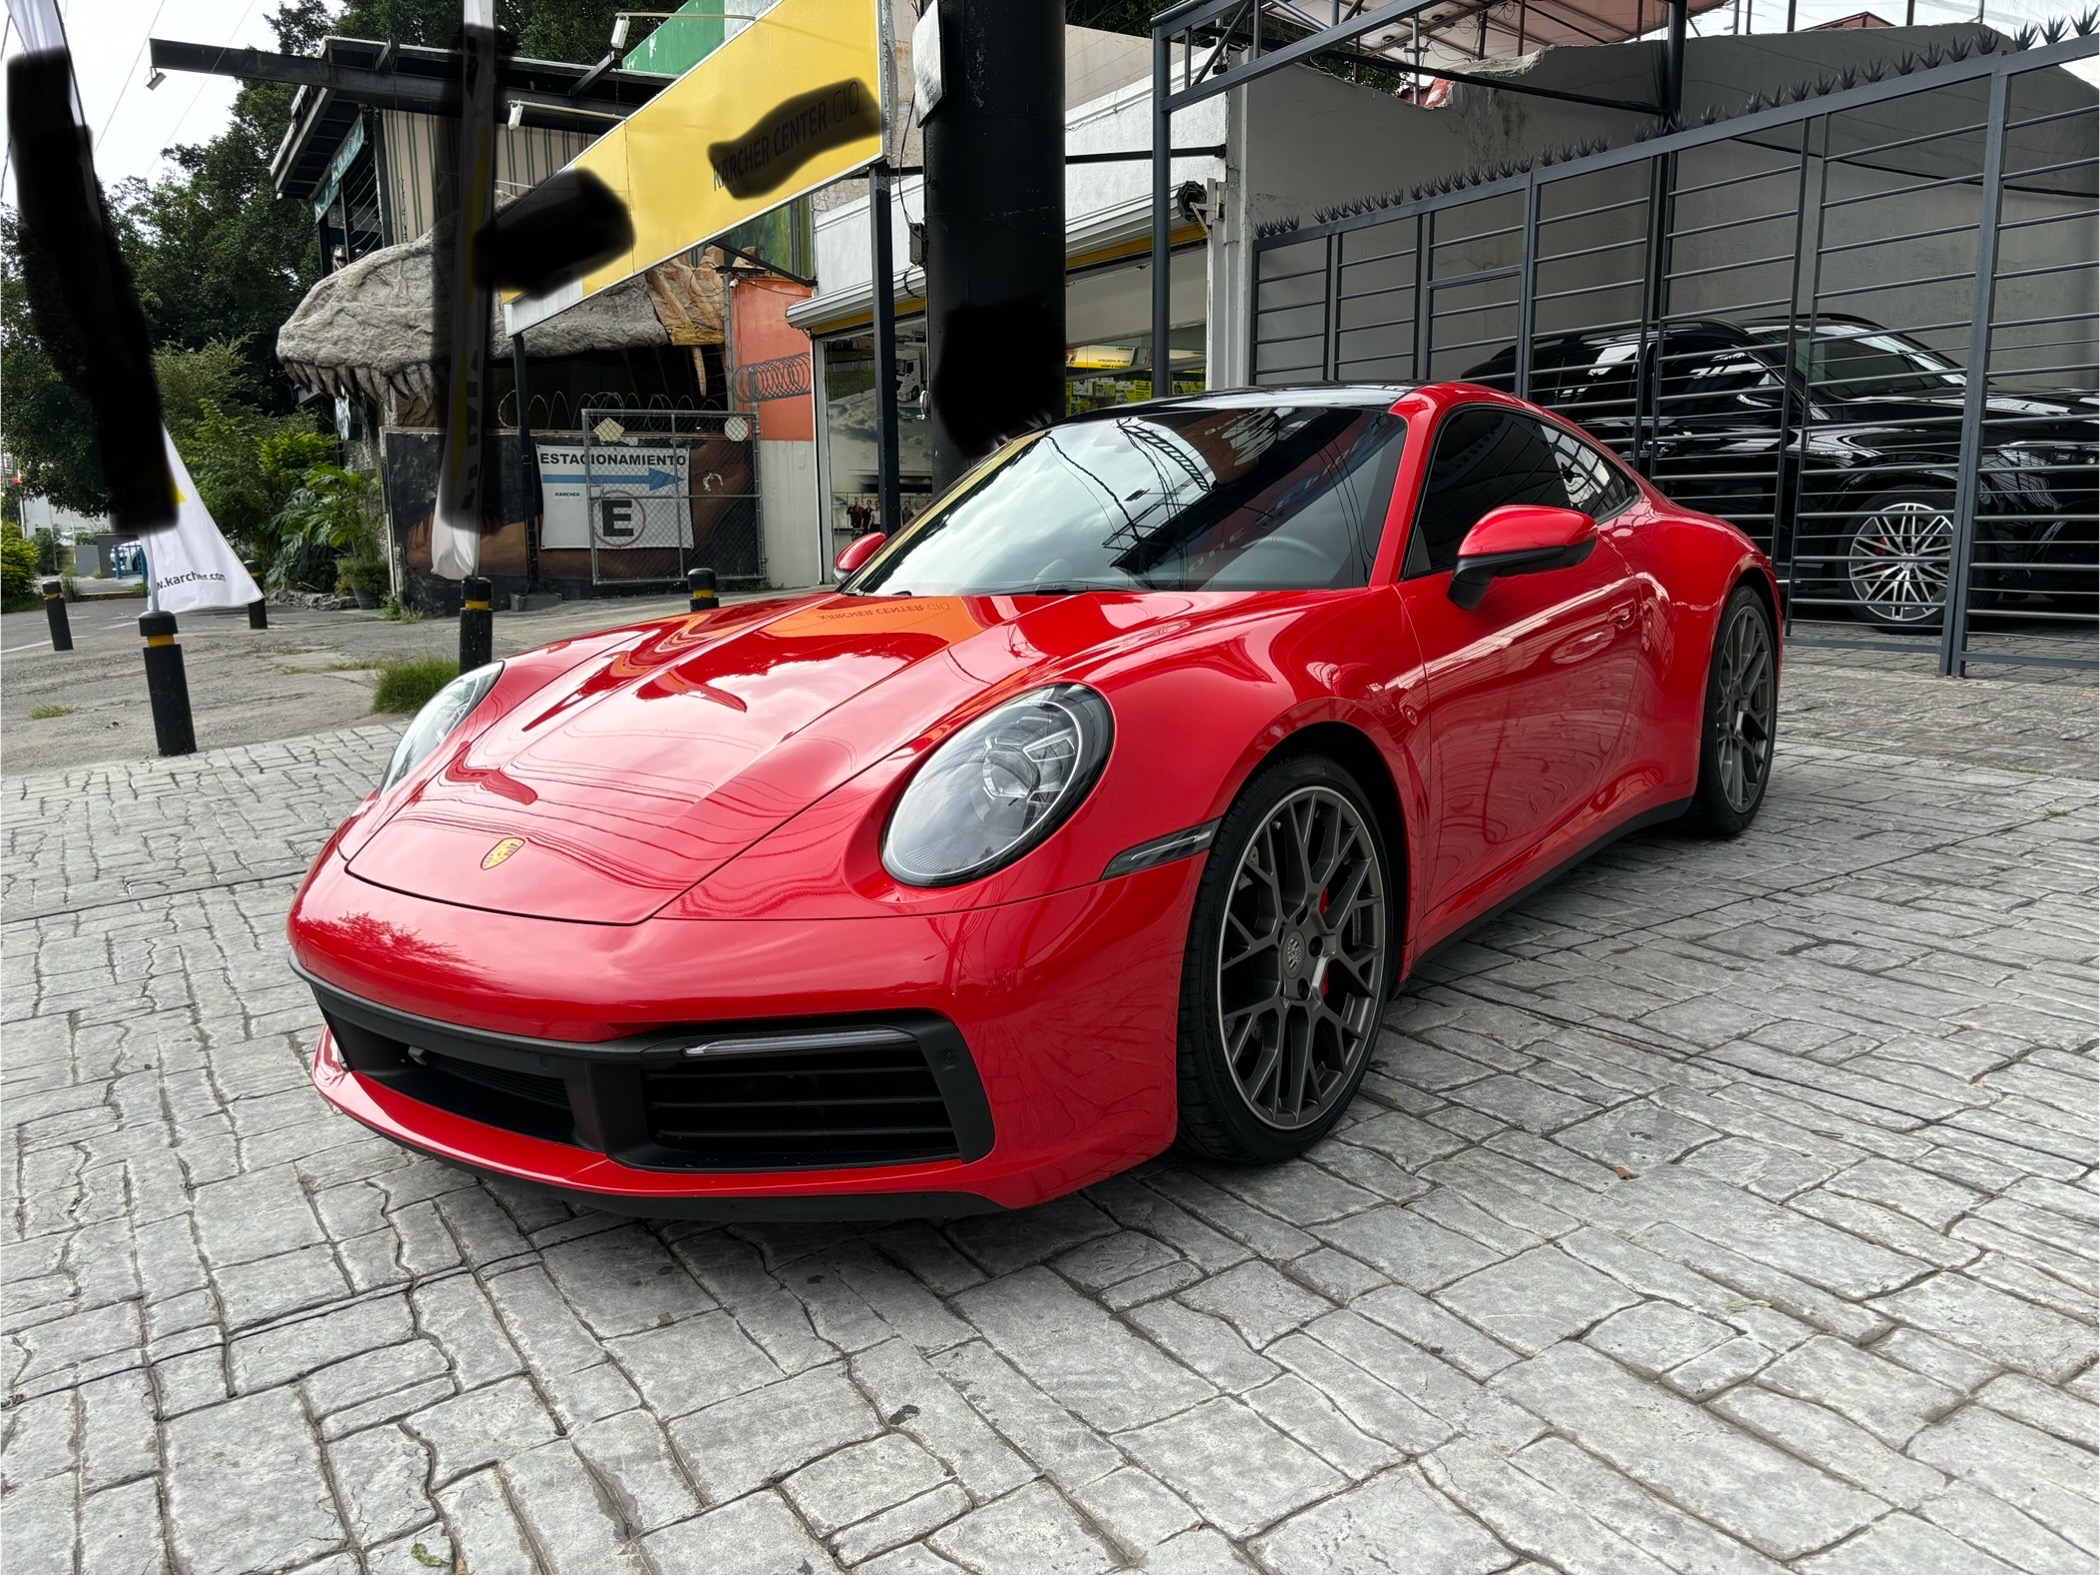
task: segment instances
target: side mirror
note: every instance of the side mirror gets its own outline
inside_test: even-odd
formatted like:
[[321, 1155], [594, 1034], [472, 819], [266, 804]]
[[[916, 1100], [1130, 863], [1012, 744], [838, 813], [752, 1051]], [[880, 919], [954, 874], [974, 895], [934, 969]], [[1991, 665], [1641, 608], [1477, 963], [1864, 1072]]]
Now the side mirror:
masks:
[[863, 565], [886, 542], [886, 534], [881, 532], [871, 532], [853, 539], [836, 559], [835, 570], [842, 577], [851, 573]]
[[1598, 538], [1594, 518], [1574, 509], [1538, 505], [1512, 504], [1499, 507], [1484, 515], [1463, 539], [1447, 593], [1455, 604], [1469, 610], [1479, 606], [1493, 580], [1501, 576], [1533, 573], [1578, 565], [1589, 556]]

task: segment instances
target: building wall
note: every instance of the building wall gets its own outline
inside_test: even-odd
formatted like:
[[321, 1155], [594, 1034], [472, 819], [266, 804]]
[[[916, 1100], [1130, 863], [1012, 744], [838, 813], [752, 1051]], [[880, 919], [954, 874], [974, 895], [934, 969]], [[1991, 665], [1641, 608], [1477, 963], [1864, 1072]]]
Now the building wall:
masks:
[[[394, 243], [414, 240], [430, 229], [434, 221], [432, 179], [439, 162], [436, 118], [410, 112], [389, 110], [380, 112], [384, 153], [384, 195]], [[496, 178], [499, 201], [520, 195], [561, 170], [596, 139], [593, 133], [542, 128], [498, 126]]]

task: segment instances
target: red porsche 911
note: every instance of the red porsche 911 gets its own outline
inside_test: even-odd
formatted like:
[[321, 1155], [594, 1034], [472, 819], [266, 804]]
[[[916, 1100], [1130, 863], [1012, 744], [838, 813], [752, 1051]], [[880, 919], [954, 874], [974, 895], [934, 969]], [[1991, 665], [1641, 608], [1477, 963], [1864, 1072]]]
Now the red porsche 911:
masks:
[[1772, 764], [1778, 676], [1777, 591], [1767, 560], [1731, 525], [1675, 506], [1570, 425], [1493, 390], [1451, 384], [1235, 391], [1105, 409], [1007, 444], [892, 538], [856, 541], [836, 591], [746, 603], [560, 642], [460, 676], [411, 723], [380, 784], [321, 851], [289, 917], [294, 958], [326, 1015], [311, 1074], [327, 1100], [389, 1138], [449, 1161], [626, 1213], [724, 1218], [940, 1215], [1033, 1204], [1106, 1177], [1176, 1143], [1220, 1161], [1271, 1162], [1306, 1150], [1344, 1115], [1398, 981], [1435, 947], [1629, 828], [1681, 816], [1725, 837], [1756, 815]]

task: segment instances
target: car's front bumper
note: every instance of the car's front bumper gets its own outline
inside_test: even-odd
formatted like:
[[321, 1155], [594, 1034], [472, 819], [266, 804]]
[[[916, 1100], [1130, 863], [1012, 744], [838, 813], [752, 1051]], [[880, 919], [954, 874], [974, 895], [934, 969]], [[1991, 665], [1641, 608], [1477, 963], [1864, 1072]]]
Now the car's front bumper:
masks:
[[[1166, 1147], [1175, 1131], [1175, 1048], [1182, 955], [1199, 858], [1028, 901], [943, 914], [810, 922], [653, 920], [630, 926], [587, 925], [492, 913], [398, 893], [354, 878], [331, 853], [300, 894], [289, 922], [296, 964], [314, 986], [330, 1023], [311, 1059], [314, 1084], [332, 1104], [383, 1135], [444, 1160], [631, 1214], [842, 1216], [949, 1214], [1037, 1203], [1120, 1171]], [[739, 1067], [764, 1068], [777, 1036], [873, 1028], [920, 1048], [945, 1109], [953, 1140], [895, 1160], [807, 1152], [789, 1162], [755, 1151], [691, 1153], [662, 1143], [662, 1110], [640, 1093], [726, 1066], [715, 1057], [726, 1038]], [[735, 1112], [697, 1125], [734, 1134]], [[853, 1090], [873, 1100], [887, 1091], [860, 1081]]]

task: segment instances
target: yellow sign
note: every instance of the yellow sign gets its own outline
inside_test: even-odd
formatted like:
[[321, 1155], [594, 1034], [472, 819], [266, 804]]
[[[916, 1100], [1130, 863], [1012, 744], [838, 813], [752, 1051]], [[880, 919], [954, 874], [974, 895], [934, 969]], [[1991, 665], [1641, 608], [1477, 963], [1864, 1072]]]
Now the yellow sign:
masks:
[[505, 310], [511, 329], [527, 328], [609, 287], [788, 201], [858, 170], [883, 155], [886, 122], [884, 0], [781, 0], [581, 154], [572, 164], [601, 178], [628, 206], [636, 238], [628, 253], [587, 272], [581, 280], [537, 296], [512, 298]]

